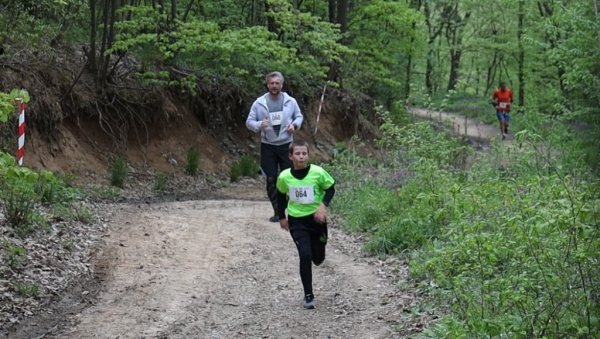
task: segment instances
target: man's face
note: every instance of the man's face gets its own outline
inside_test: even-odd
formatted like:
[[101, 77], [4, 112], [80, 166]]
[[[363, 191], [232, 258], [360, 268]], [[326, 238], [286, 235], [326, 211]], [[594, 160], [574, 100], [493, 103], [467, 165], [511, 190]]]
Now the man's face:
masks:
[[289, 157], [293, 164], [295, 169], [301, 169], [306, 167], [308, 162], [309, 156], [308, 148], [305, 146], [295, 146], [292, 153], [291, 153]]
[[268, 80], [267, 85], [269, 91], [271, 95], [277, 96], [280, 92], [282, 88], [282, 81], [279, 77], [275, 76], [273, 77], [272, 77]]

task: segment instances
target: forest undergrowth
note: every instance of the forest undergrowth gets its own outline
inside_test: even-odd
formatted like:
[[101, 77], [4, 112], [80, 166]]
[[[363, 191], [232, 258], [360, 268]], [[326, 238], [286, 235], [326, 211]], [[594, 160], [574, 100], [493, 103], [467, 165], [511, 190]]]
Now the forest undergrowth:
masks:
[[600, 227], [600, 181], [586, 160], [584, 141], [575, 138], [568, 124], [531, 113], [520, 117], [520, 129], [511, 145], [492, 140], [489, 151], [477, 152], [469, 146], [424, 122], [409, 121], [405, 112], [383, 114], [385, 121], [379, 143], [386, 155], [378, 159], [361, 157], [350, 150], [341, 151], [332, 165], [339, 193], [334, 209], [349, 230], [368, 234], [367, 250], [374, 254], [399, 256], [409, 261], [411, 277], [427, 297], [424, 302], [446, 315], [423, 333], [424, 337], [463, 338], [493, 337], [504, 338], [591, 338], [600, 331]]

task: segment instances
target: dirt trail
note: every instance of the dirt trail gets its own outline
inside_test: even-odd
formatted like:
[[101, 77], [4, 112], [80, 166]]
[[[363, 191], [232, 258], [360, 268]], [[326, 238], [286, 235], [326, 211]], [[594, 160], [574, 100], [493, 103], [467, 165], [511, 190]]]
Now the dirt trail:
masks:
[[101, 290], [90, 307], [70, 317], [44, 338], [392, 338], [401, 336], [392, 331], [392, 326], [398, 325], [408, 296], [401, 296], [390, 278], [389, 266], [377, 264], [378, 259], [361, 257], [357, 250], [358, 242], [335, 228], [331, 228], [326, 262], [320, 267], [313, 268], [313, 276], [317, 306], [316, 310], [306, 310], [301, 307], [302, 293], [296, 250], [288, 232], [281, 230], [276, 223], [267, 222], [271, 205], [266, 201], [228, 199], [119, 206], [97, 266], [106, 267]]
[[[488, 125], [474, 119], [472, 119], [456, 114], [417, 108], [414, 108], [409, 110], [416, 116], [430, 120], [445, 123], [449, 123], [452, 127], [453, 133], [460, 136], [465, 136], [470, 139], [478, 141], [487, 142], [493, 139], [500, 137], [499, 127], [495, 125]], [[509, 134], [504, 142], [511, 142], [513, 139], [513, 135]]]

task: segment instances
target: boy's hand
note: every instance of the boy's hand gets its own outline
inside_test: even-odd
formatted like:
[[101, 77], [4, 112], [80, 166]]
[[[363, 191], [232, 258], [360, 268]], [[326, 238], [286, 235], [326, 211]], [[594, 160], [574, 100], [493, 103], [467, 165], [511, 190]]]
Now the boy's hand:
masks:
[[287, 218], [284, 218], [279, 220], [281, 229], [288, 231], [289, 231], [289, 226]]
[[314, 218], [317, 223], [319, 223], [323, 224], [327, 222], [327, 211], [326, 207], [322, 202], [314, 215]]

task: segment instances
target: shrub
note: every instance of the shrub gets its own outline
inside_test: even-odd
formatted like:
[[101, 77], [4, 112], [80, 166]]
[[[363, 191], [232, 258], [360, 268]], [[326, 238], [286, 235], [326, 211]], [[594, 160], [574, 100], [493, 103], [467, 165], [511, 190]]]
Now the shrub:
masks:
[[3, 213], [7, 222], [15, 231], [18, 236], [25, 237], [35, 231], [36, 211], [35, 209], [36, 197], [33, 187], [22, 180], [15, 180], [10, 183], [4, 182], [0, 185], [0, 198], [2, 202]]
[[14, 288], [17, 293], [18, 294], [24, 297], [37, 297], [39, 293], [39, 288], [37, 284], [33, 283], [24, 282], [20, 281], [16, 281], [13, 285]]
[[10, 268], [14, 270], [17, 270], [24, 266], [27, 260], [26, 251], [24, 247], [13, 244], [5, 240], [3, 248], [5, 248], [7, 258], [7, 262]]
[[242, 170], [241, 166], [239, 162], [237, 162], [231, 165], [229, 172], [230, 180], [231, 182], [235, 182], [239, 180], [239, 179], [242, 175]]
[[191, 176], [195, 176], [198, 174], [199, 166], [199, 153], [195, 148], [191, 147], [187, 150], [186, 157], [186, 163], [185, 170], [186, 174], [190, 175]]
[[112, 162], [111, 169], [111, 185], [119, 188], [123, 188], [125, 180], [128, 174], [126, 161], [120, 157], [118, 157]]
[[250, 177], [255, 177], [258, 175], [259, 167], [255, 159], [248, 155], [244, 155], [237, 160], [230, 168], [229, 173], [231, 182], [237, 181], [241, 176]]
[[253, 157], [247, 155], [243, 155], [239, 160], [239, 164], [242, 176], [251, 177], [255, 177], [258, 175], [259, 167], [256, 161]]
[[41, 202], [44, 203], [60, 203], [69, 202], [76, 198], [77, 193], [75, 189], [68, 187], [64, 180], [49, 171], [44, 170], [39, 173], [35, 187], [35, 190], [38, 195]]
[[154, 184], [154, 191], [158, 193], [162, 193], [166, 190], [168, 181], [166, 174], [160, 172], [156, 174]]

